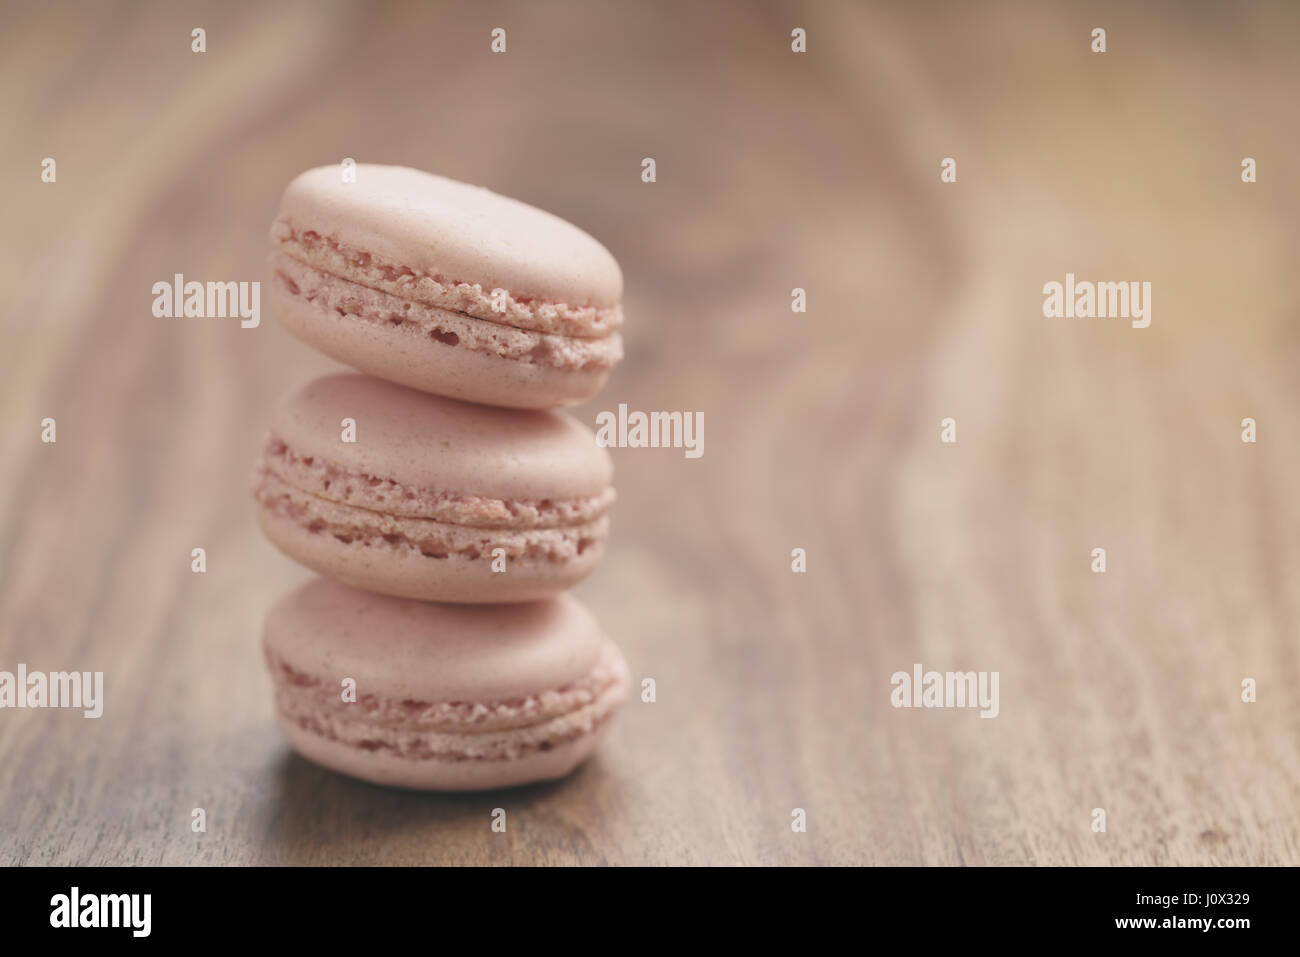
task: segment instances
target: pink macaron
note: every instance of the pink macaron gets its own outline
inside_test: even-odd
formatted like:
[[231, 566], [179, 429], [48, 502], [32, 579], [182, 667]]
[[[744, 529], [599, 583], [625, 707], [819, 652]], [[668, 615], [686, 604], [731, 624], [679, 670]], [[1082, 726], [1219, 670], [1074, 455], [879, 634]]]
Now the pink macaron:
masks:
[[475, 607], [403, 600], [376, 595], [324, 579], [314, 579], [280, 599], [266, 618], [263, 648], [272, 677], [278, 722], [293, 747], [309, 760], [350, 776], [383, 785], [430, 790], [468, 790], [498, 788], [563, 777], [593, 752], [629, 691], [629, 673], [622, 655], [578, 602], [567, 596], [535, 603]]
[[288, 395], [277, 407], [253, 482], [262, 531], [283, 552], [315, 571], [351, 585], [393, 596], [443, 602], [519, 602], [551, 597], [577, 584], [595, 568], [603, 553], [614, 494], [610, 458], [587, 428], [562, 412], [495, 408], [458, 402], [358, 374], [335, 374], [316, 379]]
[[358, 370], [417, 389], [463, 400], [506, 407], [546, 408], [576, 404], [594, 396], [622, 356], [622, 273], [612, 255], [585, 231], [551, 214], [484, 189], [409, 168], [361, 164], [348, 171], [336, 166], [311, 169], [289, 183], [271, 230], [274, 310], [281, 322], [298, 338]]

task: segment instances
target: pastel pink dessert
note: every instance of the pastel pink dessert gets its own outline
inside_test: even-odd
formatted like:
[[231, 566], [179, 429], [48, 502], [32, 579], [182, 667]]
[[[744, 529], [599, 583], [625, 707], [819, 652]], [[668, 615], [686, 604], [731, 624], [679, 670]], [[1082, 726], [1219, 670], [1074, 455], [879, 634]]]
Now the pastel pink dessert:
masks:
[[337, 374], [316, 379], [287, 396], [276, 410], [253, 481], [259, 521], [268, 539], [285, 553], [313, 570], [348, 584], [399, 597], [463, 603], [531, 601], [556, 595], [583, 580], [600, 561], [608, 533], [608, 511], [615, 497], [610, 459], [587, 428], [563, 413], [495, 408], [452, 401], [358, 374]]
[[469, 790], [505, 787], [566, 776], [596, 748], [618, 707], [628, 698], [630, 682], [626, 661], [581, 605], [568, 596], [535, 603], [488, 606], [449, 605], [389, 598], [316, 578], [278, 601], [266, 618], [263, 647], [273, 681], [278, 722], [292, 746], [307, 759], [339, 772], [381, 785], [430, 790]]
[[362, 164], [355, 167], [355, 181], [345, 181], [340, 167], [320, 167], [303, 173], [288, 185], [271, 229], [274, 309], [282, 324], [302, 340], [354, 368], [406, 386], [462, 400], [509, 407], [544, 408], [576, 404], [596, 394], [622, 356], [622, 273], [610, 253], [588, 234], [556, 216], [487, 190], [409, 168]]

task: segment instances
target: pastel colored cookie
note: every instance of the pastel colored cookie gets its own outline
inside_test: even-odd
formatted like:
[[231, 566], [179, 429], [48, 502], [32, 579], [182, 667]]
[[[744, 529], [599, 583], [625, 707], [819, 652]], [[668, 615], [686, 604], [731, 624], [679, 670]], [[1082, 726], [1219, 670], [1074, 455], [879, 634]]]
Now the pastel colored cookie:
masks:
[[[579, 602], [567, 596], [535, 603], [475, 607], [411, 601], [380, 596], [317, 578], [280, 599], [266, 618], [263, 648], [273, 681], [278, 722], [293, 747], [309, 760], [339, 772], [379, 784], [425, 790], [469, 790], [506, 787], [565, 776], [594, 750], [629, 691], [628, 668], [621, 654]], [[355, 701], [343, 700], [346, 680], [355, 682]]]
[[260, 525], [272, 543], [308, 568], [349, 584], [394, 596], [446, 602], [519, 602], [551, 597], [583, 580], [598, 564], [608, 532], [608, 510], [614, 499], [611, 461], [590, 430], [563, 412], [504, 409], [458, 402], [357, 374], [336, 374], [317, 379], [287, 396], [273, 413], [270, 431], [253, 478]]
[[340, 166], [320, 167], [299, 175], [287, 187], [271, 230], [274, 310], [282, 323], [298, 338], [354, 368], [410, 387], [458, 399], [506, 407], [545, 408], [577, 404], [596, 394], [622, 356], [622, 274], [616, 261], [600, 243], [575, 226], [551, 214], [484, 189], [409, 168], [361, 164], [354, 182], [343, 182]]

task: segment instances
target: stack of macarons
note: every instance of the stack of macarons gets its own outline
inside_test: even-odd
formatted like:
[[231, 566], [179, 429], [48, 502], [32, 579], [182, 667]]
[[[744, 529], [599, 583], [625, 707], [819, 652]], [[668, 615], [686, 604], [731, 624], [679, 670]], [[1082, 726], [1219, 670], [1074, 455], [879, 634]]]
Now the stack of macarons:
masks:
[[594, 396], [621, 357], [621, 271], [610, 253], [587, 233], [549, 213], [476, 187], [404, 167], [313, 168], [289, 183], [272, 229], [273, 309], [283, 324], [301, 340], [360, 371], [321, 377], [290, 393], [277, 408], [253, 480], [261, 529], [281, 551], [321, 575], [280, 599], [267, 617], [263, 644], [281, 729], [300, 754], [331, 769], [380, 784], [436, 791], [494, 788], [562, 777], [594, 751], [631, 684], [625, 659], [585, 609], [565, 592], [591, 573], [603, 554], [613, 497], [611, 462], [588, 428], [556, 409]]

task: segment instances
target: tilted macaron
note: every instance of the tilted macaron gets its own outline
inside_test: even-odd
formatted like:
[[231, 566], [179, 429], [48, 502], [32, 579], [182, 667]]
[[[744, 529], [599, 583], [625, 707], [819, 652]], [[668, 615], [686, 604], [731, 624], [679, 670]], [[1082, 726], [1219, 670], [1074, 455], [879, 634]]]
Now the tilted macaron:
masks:
[[576, 404], [595, 395], [622, 356], [622, 271], [605, 247], [577, 227], [549, 213], [481, 188], [409, 168], [362, 164], [355, 167], [355, 181], [345, 182], [339, 166], [313, 168], [288, 185], [271, 230], [274, 310], [281, 321], [298, 338], [356, 369], [414, 388], [462, 400], [509, 407], [544, 408]]
[[585, 578], [600, 560], [608, 531], [607, 512], [614, 498], [611, 459], [587, 428], [563, 412], [504, 409], [453, 401], [358, 374], [337, 374], [316, 379], [287, 396], [277, 408], [253, 479], [260, 524], [272, 544], [311, 569], [352, 585], [395, 596], [447, 602], [518, 602], [553, 596]]
[[[473, 607], [388, 598], [316, 578], [284, 597], [272, 608], [265, 623], [264, 652], [273, 680], [278, 721], [293, 747], [310, 760], [337, 771], [379, 784], [430, 790], [466, 790], [504, 787], [565, 776], [592, 752], [607, 729], [610, 719], [629, 694], [629, 674], [622, 655], [577, 601], [567, 596], [536, 603]], [[350, 678], [355, 695], [344, 694]]]

